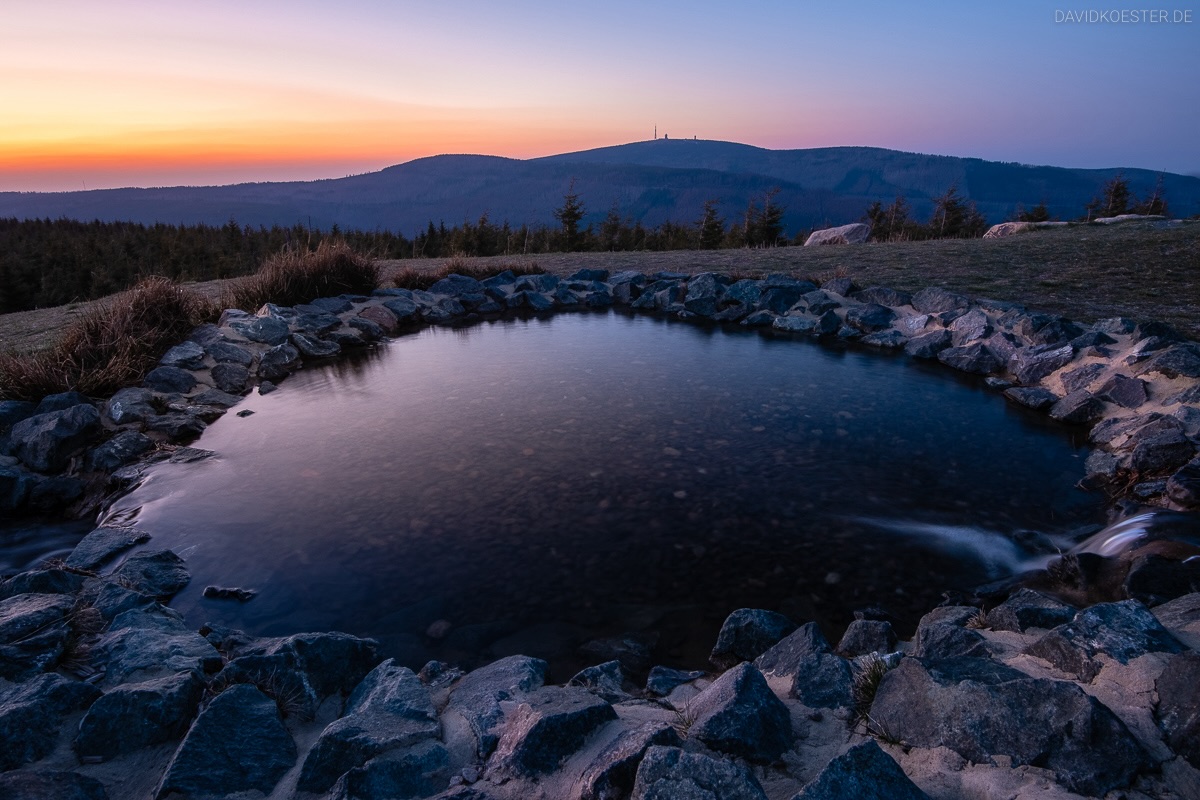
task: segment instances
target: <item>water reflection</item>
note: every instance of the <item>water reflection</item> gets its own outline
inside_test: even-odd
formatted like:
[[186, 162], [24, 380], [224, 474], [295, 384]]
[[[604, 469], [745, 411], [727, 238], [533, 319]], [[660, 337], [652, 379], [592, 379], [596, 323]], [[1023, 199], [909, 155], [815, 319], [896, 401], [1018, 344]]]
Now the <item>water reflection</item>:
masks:
[[[702, 664], [722, 618], [736, 607], [759, 606], [826, 623], [834, 633], [858, 607], [883, 606], [905, 625], [939, 599], [941, 590], [994, 578], [996, 562], [942, 543], [946, 537], [900, 534], [878, 520], [985, 532], [983, 539], [1024, 528], [1059, 532], [1100, 520], [1100, 499], [1075, 490], [1085, 453], [1054, 424], [1009, 408], [1000, 397], [908, 360], [623, 315], [613, 312], [426, 329], [369, 355], [297, 374], [271, 395], [247, 399], [252, 417], [228, 416], [209, 428], [198, 444], [220, 454], [205, 462], [157, 467], [115, 510], [140, 509], [137, 525], [186, 558], [196, 578], [175, 603], [194, 623], [217, 622], [264, 634], [329, 627], [382, 638], [389, 652], [416, 667], [429, 656], [468, 662], [521, 650], [571, 666], [578, 643], [633, 631], [655, 641], [656, 663]], [[261, 594], [245, 606], [203, 599], [206, 584], [253, 587]], [[449, 634], [435, 639], [425, 635], [437, 620], [449, 622]]]

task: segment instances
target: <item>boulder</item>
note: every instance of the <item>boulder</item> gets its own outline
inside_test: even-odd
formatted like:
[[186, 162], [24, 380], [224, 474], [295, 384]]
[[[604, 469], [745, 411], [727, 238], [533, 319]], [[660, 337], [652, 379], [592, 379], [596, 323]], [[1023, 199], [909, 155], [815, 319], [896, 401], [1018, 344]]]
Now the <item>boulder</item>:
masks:
[[583, 689], [562, 687], [544, 687], [529, 693], [506, 720], [490, 764], [498, 774], [519, 777], [533, 777], [554, 771], [559, 764], [582, 747], [586, 739], [602, 725], [618, 718], [610, 704]]
[[185, 394], [191, 391], [196, 386], [197, 382], [195, 375], [190, 371], [176, 367], [160, 366], [148, 373], [145, 377], [143, 382], [145, 386], [151, 390], [167, 394]]
[[831, 708], [848, 706], [851, 702], [852, 672], [848, 662], [834, 653], [816, 623], [806, 623], [756, 659], [755, 664], [765, 675], [792, 678], [791, 695], [811, 708]]
[[61, 655], [69, 632], [66, 619], [74, 607], [75, 600], [72, 596], [60, 594], [39, 594], [25, 593], [0, 601], [0, 677], [15, 681], [20, 681], [52, 668]]
[[1175, 471], [1190, 461], [1196, 454], [1196, 445], [1181, 431], [1175, 428], [1167, 428], [1148, 435], [1143, 434], [1144, 429], [1133, 437], [1134, 445], [1130, 459], [1130, 467], [1136, 474], [1151, 474]]
[[129, 387], [118, 391], [108, 400], [105, 406], [105, 415], [115, 423], [121, 425], [140, 422], [157, 415], [158, 411], [154, 406], [155, 396], [151, 390], [139, 387]]
[[870, 739], [852, 748], [826, 765], [813, 781], [806, 785], [792, 800], [842, 800], [849, 797], [858, 800], [929, 800], [928, 796], [911, 781], [892, 757], [883, 751], [874, 740]]
[[903, 348], [906, 344], [908, 339], [904, 334], [897, 330], [885, 330], [866, 335], [861, 340], [862, 344], [870, 346], [893, 350], [897, 350]]
[[1079, 612], [1070, 623], [1058, 626], [1025, 648], [1023, 652], [1045, 660], [1057, 669], [1076, 676], [1082, 681], [1091, 682], [1099, 673], [1103, 664], [1096, 657], [1101, 655], [1124, 664], [1137, 657], [1150, 652], [1178, 653], [1186, 649], [1155, 618], [1143, 604], [1134, 599], [1113, 603], [1098, 604]]
[[646, 751], [637, 770], [630, 800], [766, 800], [767, 796], [751, 772], [741, 765], [696, 753], [687, 753], [676, 747], [651, 746]]
[[71, 456], [84, 448], [101, 430], [101, 419], [99, 411], [90, 405], [74, 405], [67, 409], [31, 416], [13, 425], [10, 434], [12, 453], [33, 470], [45, 473], [60, 472], [66, 467]]
[[145, 680], [186, 671], [210, 673], [220, 668], [224, 660], [208, 641], [187, 627], [179, 616], [159, 605], [133, 607], [114, 616], [109, 628], [93, 647], [93, 661], [104, 667], [106, 684], [113, 686], [133, 680]]
[[1190, 652], [1172, 656], [1154, 684], [1159, 703], [1154, 710], [1156, 719], [1163, 732], [1172, 751], [1184, 757], [1194, 767], [1200, 769], [1200, 654]]
[[873, 303], [863, 305], [850, 308], [846, 314], [845, 320], [847, 324], [865, 333], [872, 333], [882, 331], [890, 327], [896, 316], [895, 312], [885, 306]]
[[897, 637], [890, 623], [882, 620], [856, 619], [850, 623], [836, 649], [837, 653], [847, 658], [853, 658], [871, 653], [886, 654], [894, 651], [897, 644]]
[[916, 311], [923, 314], [936, 314], [961, 310], [965, 310], [969, 305], [969, 300], [965, 296], [936, 287], [929, 287], [919, 291], [912, 297], [911, 304]]
[[790, 715], [786, 706], [773, 694], [761, 672], [751, 664], [744, 663], [727, 671], [691, 701], [689, 708], [695, 717], [688, 734], [713, 749], [758, 763], [772, 763], [793, 746]]
[[[330, 800], [392, 800], [403, 798], [445, 797], [445, 794], [437, 794], [450, 780], [450, 755], [440, 742], [427, 740], [407, 748], [391, 751], [370, 760], [364, 766], [349, 770], [326, 796]], [[464, 800], [492, 800], [492, 796], [466, 789], [467, 795], [454, 795]]]
[[210, 373], [214, 384], [221, 391], [233, 394], [245, 394], [250, 380], [250, 373], [246, 366], [232, 363], [219, 363], [212, 368]]
[[0, 771], [15, 769], [23, 764], [39, 760], [54, 751], [65, 718], [70, 714], [85, 709], [100, 696], [101, 692], [92, 685], [68, 679], [53, 673], [38, 676], [26, 682], [0, 689], [0, 741], [4, 742], [4, 747], [0, 748]]
[[952, 333], [944, 329], [938, 329], [915, 337], [909, 340], [905, 346], [905, 352], [912, 357], [926, 359], [935, 359], [940, 352], [952, 346]]
[[260, 358], [258, 372], [260, 378], [270, 381], [277, 381], [287, 376], [299, 366], [301, 358], [298, 350], [286, 341], [268, 349]]
[[601, 664], [588, 667], [580, 671], [568, 681], [568, 686], [583, 688], [610, 703], [618, 702], [629, 698], [628, 694], [623, 690], [624, 676], [620, 661], [613, 660]]
[[965, 656], [985, 658], [990, 655], [982, 635], [977, 631], [954, 624], [935, 623], [920, 625], [916, 633], [913, 653], [915, 657], [930, 659], [945, 659]]
[[31, 488], [27, 501], [29, 508], [35, 511], [50, 514], [63, 515], [70, 506], [81, 498], [85, 491], [85, 485], [81, 479], [72, 476], [58, 475], [37, 480]]
[[999, 371], [1002, 366], [1001, 362], [996, 357], [984, 344], [977, 342], [966, 346], [947, 348], [938, 352], [937, 359], [948, 366], [961, 371], [981, 375], [986, 375]]
[[763, 289], [762, 282], [750, 279], [741, 279], [726, 287], [723, 296], [724, 301], [736, 303], [748, 308], [756, 306], [761, 297]]
[[1089, 424], [1104, 414], [1104, 403], [1085, 390], [1081, 389], [1067, 395], [1054, 404], [1048, 412], [1051, 417], [1061, 422], [1073, 424]]
[[543, 685], [548, 664], [544, 661], [523, 656], [510, 656], [468, 673], [452, 689], [449, 696], [448, 710], [454, 710], [466, 719], [477, 739], [479, 758], [486, 759], [494, 749], [498, 740], [497, 729], [504, 716], [500, 706], [502, 701], [519, 700]]
[[1033, 229], [1033, 223], [1024, 221], [1011, 221], [993, 225], [985, 232], [982, 238], [989, 239], [1003, 238]]
[[15, 424], [35, 414], [37, 406], [27, 401], [7, 400], [0, 400], [0, 433], [9, 429]]
[[[400, 322], [396, 314], [387, 308], [373, 305], [362, 309], [355, 318], [351, 318], [348, 324], [361, 331], [372, 332], [378, 332], [377, 338], [395, 333], [399, 328]], [[416, 307], [414, 303], [412, 312], [416, 314]]]
[[845, 297], [851, 294], [854, 287], [853, 280], [846, 276], [841, 277], [833, 277], [823, 283], [820, 287], [823, 291]]
[[624, 731], [601, 752], [584, 771], [579, 781], [581, 791], [579, 800], [612, 800], [629, 796], [633, 789], [638, 769], [648, 749], [653, 746], [678, 748], [682, 746], [682, 741], [674, 728], [666, 723], [650, 722]]
[[804, 285], [793, 285], [791, 286], [776, 286], [763, 289], [754, 308], [759, 311], [769, 311], [778, 315], [783, 314], [808, 294]]
[[843, 306], [842, 298], [822, 289], [811, 291], [803, 295], [802, 300], [809, 314], [820, 316]]
[[317, 359], [333, 357], [341, 353], [341, 347], [334, 342], [324, 340], [299, 332], [291, 334], [291, 342], [305, 359]]
[[771, 326], [775, 330], [785, 333], [790, 333], [801, 334], [813, 332], [817, 326], [817, 321], [810, 317], [800, 316], [782, 316], [775, 318]]
[[81, 722], [74, 743], [75, 752], [82, 758], [105, 760], [145, 747], [180, 738], [186, 733], [196, 712], [204, 690], [204, 684], [195, 673], [188, 671], [149, 681], [118, 686], [108, 692], [94, 702]]
[[660, 696], [667, 696], [677, 687], [705, 676], [705, 671], [683, 671], [661, 666], [655, 666], [650, 670], [646, 684], [646, 691], [652, 694]]
[[892, 308], [912, 304], [912, 295], [907, 292], [900, 291], [885, 287], [874, 286], [853, 293], [853, 299], [863, 303], [875, 303]]
[[247, 318], [242, 318], [231, 320], [229, 326], [250, 341], [265, 344], [272, 347], [280, 345], [287, 341], [290, 334], [289, 326], [284, 320], [269, 316], [254, 316]]
[[1191, 558], [1180, 560], [1163, 556], [1153, 552], [1135, 553], [1123, 583], [1123, 588], [1126, 595], [1149, 606], [1154, 606], [1191, 593], [1200, 589], [1200, 559]]
[[11, 514], [21, 510], [37, 482], [34, 474], [18, 466], [0, 466], [0, 511]]
[[91, 404], [90, 398], [77, 391], [67, 391], [46, 396], [35, 406], [34, 415], [63, 410], [82, 404]]
[[992, 335], [993, 331], [991, 320], [983, 310], [976, 308], [971, 310], [954, 320], [949, 327], [952, 334], [954, 346], [959, 347], [984, 339]]
[[187, 340], [170, 348], [159, 361], [161, 366], [180, 368], [184, 370], [195, 370], [203, 368], [206, 351], [199, 343]]
[[1168, 378], [1173, 379], [1181, 376], [1194, 379], [1200, 377], [1200, 356], [1191, 347], [1180, 345], [1162, 351], [1149, 359], [1141, 369], [1142, 373], [1156, 372]]
[[1061, 398], [1050, 390], [1043, 387], [1013, 387], [1004, 390], [1004, 396], [1019, 405], [1039, 411], [1046, 411], [1054, 406]]
[[710, 661], [721, 669], [727, 669], [744, 661], [752, 661], [764, 653], [797, 628], [795, 623], [783, 615], [772, 611], [760, 609], [738, 609], [731, 613], [722, 624], [717, 641], [710, 655]]
[[226, 341], [215, 341], [208, 344], [205, 349], [210, 357], [219, 364], [224, 363], [234, 364], [245, 367], [249, 367], [253, 360], [253, 353], [245, 347]]
[[31, 570], [21, 573], [0, 582], [0, 601], [24, 594], [48, 594], [71, 595], [78, 593], [83, 588], [84, 576], [65, 569], [52, 568]]
[[275, 702], [251, 685], [235, 685], [218, 694], [200, 714], [169, 763], [155, 796], [160, 798], [175, 792], [190, 796], [223, 795], [253, 790], [269, 795], [279, 780], [292, 766], [296, 758], [296, 747], [280, 718]]
[[986, 619], [989, 626], [994, 629], [1024, 633], [1031, 628], [1051, 629], [1071, 621], [1077, 612], [1075, 608], [1055, 599], [1023, 587], [989, 612]]
[[[605, 269], [595, 268], [581, 268], [571, 275], [567, 280], [578, 281], [590, 281], [605, 282], [609, 280], [609, 271]], [[636, 277], [638, 273], [621, 273], [621, 282], [628, 282]]]
[[150, 536], [144, 532], [134, 528], [115, 528], [101, 527], [92, 531], [81, 540], [66, 560], [67, 566], [75, 569], [88, 570], [95, 570], [123, 551], [150, 540]]
[[50, 770], [23, 770], [0, 775], [0, 797], [16, 800], [109, 800], [102, 783], [94, 778], [71, 772]]
[[870, 712], [872, 727], [913, 747], [946, 747], [973, 762], [986, 763], [998, 755], [1010, 758], [1014, 765], [1031, 764], [1055, 771], [1058, 780], [1073, 792], [1095, 797], [1130, 783], [1135, 774], [1151, 765], [1149, 757], [1121, 721], [1111, 711], [1072, 682], [1032, 678], [1019, 671], [989, 659], [958, 658], [939, 661], [905, 658], [881, 679]]
[[118, 433], [106, 442], [88, 452], [85, 462], [85, 469], [93, 471], [111, 472], [134, 461], [140, 456], [153, 449], [153, 442], [139, 431], [127, 430]]
[[1043, 325], [1039, 326], [1028, 338], [1035, 345], [1058, 346], [1071, 341], [1084, 333], [1083, 329], [1071, 321], [1061, 317], [1054, 316]]
[[1015, 351], [1008, 359], [1008, 369], [1020, 384], [1034, 384], [1072, 361], [1075, 354], [1074, 348], [1069, 344], [1056, 347], [1044, 346], [1026, 348]]
[[152, 417], [146, 420], [145, 426], [147, 430], [162, 433], [172, 442], [185, 442], [195, 439], [206, 429], [207, 425], [200, 417], [184, 412], [172, 412]]
[[129, 558], [114, 572], [113, 579], [121, 582], [130, 588], [145, 594], [165, 600], [184, 588], [190, 580], [190, 574], [184, 565], [185, 561], [171, 551], [164, 550], [148, 553], [140, 553]]
[[1106, 365], [1099, 363], [1091, 363], [1073, 370], [1064, 372], [1061, 376], [1061, 380], [1064, 390], [1068, 393], [1081, 389], [1088, 389], [1106, 369]]
[[804, 246], [810, 246], [844, 244], [859, 244], [867, 241], [871, 232], [871, 227], [863, 223], [853, 223], [842, 226], [813, 231], [806, 240]]
[[1172, 475], [1167, 482], [1165, 494], [1168, 500], [1177, 507], [1186, 510], [1200, 509], [1200, 458], [1195, 458]]

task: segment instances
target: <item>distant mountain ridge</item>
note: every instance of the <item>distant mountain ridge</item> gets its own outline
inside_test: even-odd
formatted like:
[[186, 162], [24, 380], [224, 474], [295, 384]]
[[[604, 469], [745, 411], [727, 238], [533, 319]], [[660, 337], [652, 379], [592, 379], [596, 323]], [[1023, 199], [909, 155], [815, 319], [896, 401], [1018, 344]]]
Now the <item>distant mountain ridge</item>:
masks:
[[[1136, 197], [1151, 192], [1161, 174], [1141, 169], [1080, 169], [1024, 165], [961, 157], [926, 155], [869, 147], [838, 147], [775, 151], [738, 143], [703, 140], [659, 139], [524, 160], [482, 155], [442, 155], [418, 159], [371, 173], [337, 179], [223, 186], [99, 190], [57, 193], [0, 193], [0, 217], [179, 223], [282, 225], [304, 224], [318, 229], [387, 229], [410, 236], [431, 222], [451, 225], [486, 215], [494, 222], [554, 225], [553, 215], [571, 181], [587, 210], [586, 222], [598, 223], [614, 206], [622, 216], [652, 227], [665, 221], [695, 222], [706, 199], [716, 199], [727, 221], [739, 220], [748, 204], [778, 187], [778, 199], [787, 209], [784, 222], [790, 233], [817, 226], [842, 224], [859, 219], [873, 200], [887, 203], [904, 194], [921, 220], [932, 212], [932, 200], [954, 185], [993, 223], [1007, 218], [1019, 203], [1029, 207], [1044, 201], [1054, 216], [1077, 218], [1105, 181], [1122, 172]], [[1162, 172], [1163, 189], [1173, 213], [1184, 216], [1200, 213], [1200, 178]]]

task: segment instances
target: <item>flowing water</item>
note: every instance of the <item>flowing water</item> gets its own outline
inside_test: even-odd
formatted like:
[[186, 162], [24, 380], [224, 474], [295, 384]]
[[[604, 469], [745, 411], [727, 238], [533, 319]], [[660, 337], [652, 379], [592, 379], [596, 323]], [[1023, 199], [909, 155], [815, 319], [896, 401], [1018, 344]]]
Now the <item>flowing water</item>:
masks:
[[[186, 558], [194, 580], [173, 602], [194, 624], [217, 623], [264, 635], [331, 628], [379, 638], [386, 652], [417, 668], [430, 656], [468, 664], [519, 651], [548, 658], [563, 671], [583, 662], [578, 645], [603, 637], [626, 636], [651, 649], [654, 663], [701, 666], [722, 619], [737, 607], [773, 608], [800, 620], [819, 619], [834, 636], [858, 608], [878, 607], [892, 614], [903, 631], [947, 589], [968, 587], [1018, 571], [1037, 554], [1024, 530], [1068, 540], [1102, 520], [1102, 498], [1076, 489], [1086, 455], [1082, 436], [1006, 402], [973, 380], [906, 358], [608, 312], [423, 330], [362, 357], [302, 371], [269, 396], [254, 395], [208, 430], [195, 445], [217, 453], [203, 462], [159, 465], [110, 512], [153, 535], [149, 548], [171, 548]], [[207, 584], [253, 588], [259, 595], [245, 604], [201, 598]]]

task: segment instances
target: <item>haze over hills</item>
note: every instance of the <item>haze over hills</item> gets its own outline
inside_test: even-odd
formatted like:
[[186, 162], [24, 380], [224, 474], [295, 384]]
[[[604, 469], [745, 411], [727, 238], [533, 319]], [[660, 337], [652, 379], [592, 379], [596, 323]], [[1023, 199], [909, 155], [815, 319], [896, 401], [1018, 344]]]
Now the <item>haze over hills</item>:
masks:
[[[916, 154], [870, 147], [770, 150], [742, 144], [702, 140], [660, 139], [525, 160], [475, 155], [445, 155], [419, 159], [368, 174], [329, 180], [223, 186], [101, 190], [58, 193], [0, 193], [0, 217], [179, 223], [282, 225], [304, 224], [321, 229], [387, 229], [410, 236], [431, 222], [451, 225], [487, 214], [491, 221], [554, 225], [553, 213], [572, 181], [588, 212], [584, 222], [599, 222], [614, 206], [622, 216], [652, 227], [666, 221], [695, 222], [706, 199], [717, 199], [728, 222], [740, 218], [748, 204], [777, 186], [788, 232], [856, 221], [872, 201], [887, 203], [904, 194], [918, 219], [929, 217], [933, 199], [954, 185], [993, 223], [1007, 218], [1019, 203], [1029, 207], [1045, 201], [1051, 213], [1064, 219], [1078, 217], [1106, 180], [1123, 171], [1136, 197], [1152, 191], [1160, 173], [1138, 169], [1075, 169], [984, 161], [980, 159]], [[1183, 216], [1200, 213], [1200, 177], [1162, 173], [1163, 188], [1173, 214]]]

